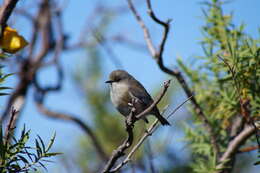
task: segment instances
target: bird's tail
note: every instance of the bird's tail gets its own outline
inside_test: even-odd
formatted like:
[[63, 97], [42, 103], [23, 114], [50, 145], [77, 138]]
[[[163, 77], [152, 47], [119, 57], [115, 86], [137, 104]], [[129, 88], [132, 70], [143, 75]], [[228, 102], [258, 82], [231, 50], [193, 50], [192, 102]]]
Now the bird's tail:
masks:
[[163, 116], [159, 114], [159, 115], [156, 116], [162, 125], [170, 125], [170, 124]]
[[162, 116], [157, 108], [156, 107], [155, 114], [155, 115], [162, 125], [170, 125], [170, 123]]

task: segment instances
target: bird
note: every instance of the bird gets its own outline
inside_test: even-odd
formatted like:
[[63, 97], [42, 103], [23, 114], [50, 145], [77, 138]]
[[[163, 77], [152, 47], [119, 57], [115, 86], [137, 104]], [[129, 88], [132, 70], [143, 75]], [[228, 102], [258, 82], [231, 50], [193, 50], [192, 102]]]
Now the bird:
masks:
[[[133, 99], [135, 99], [135, 105], [134, 103], [135, 112], [136, 116], [142, 112], [150, 106], [153, 102], [153, 100], [149, 93], [146, 90], [142, 84], [126, 71], [124, 70], [115, 70], [110, 73], [109, 78], [105, 83], [109, 83], [110, 85], [110, 97], [112, 102], [115, 107], [122, 115], [126, 117], [131, 113], [131, 109], [132, 109], [130, 105]], [[160, 113], [156, 105], [148, 114], [144, 115], [143, 120], [148, 123], [148, 121], [145, 116], [150, 114], [153, 115], [159, 120], [162, 125], [170, 125], [170, 124]]]

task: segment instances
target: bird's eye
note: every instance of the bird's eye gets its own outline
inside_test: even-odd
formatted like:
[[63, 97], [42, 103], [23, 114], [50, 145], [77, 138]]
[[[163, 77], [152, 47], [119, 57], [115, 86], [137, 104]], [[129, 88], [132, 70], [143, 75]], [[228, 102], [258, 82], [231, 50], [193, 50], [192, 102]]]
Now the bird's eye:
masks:
[[118, 78], [117, 78], [113, 81], [118, 82], [122, 79]]

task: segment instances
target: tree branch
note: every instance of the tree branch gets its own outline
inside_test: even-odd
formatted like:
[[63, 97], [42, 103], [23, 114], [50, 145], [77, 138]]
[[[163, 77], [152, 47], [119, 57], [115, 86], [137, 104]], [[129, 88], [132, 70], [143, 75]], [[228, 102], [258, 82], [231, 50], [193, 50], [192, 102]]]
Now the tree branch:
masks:
[[[222, 173], [224, 172], [224, 168], [227, 168], [224, 166], [228, 165], [229, 161], [233, 159], [231, 159], [238, 151], [239, 147], [243, 145], [248, 138], [252, 136], [255, 132], [256, 131], [255, 127], [251, 125], [247, 125], [239, 135], [236, 136], [229, 144], [226, 150], [219, 160], [220, 160], [220, 162], [217, 166], [217, 169], [221, 170], [218, 172]], [[256, 124], [255, 125], [258, 129], [260, 126]]]
[[152, 57], [156, 57], [156, 51], [157, 53], [156, 49], [153, 44], [151, 38], [150, 34], [148, 29], [144, 23], [141, 17], [138, 13], [133, 5], [132, 0], [127, 0], [129, 8], [130, 8], [135, 17], [137, 21], [141, 27], [143, 31], [146, 43], [150, 53], [151, 53]]
[[[124, 160], [113, 169], [109, 172], [116, 172], [120, 169], [131, 160], [131, 158], [133, 155], [148, 137], [151, 136], [158, 127], [158, 123], [159, 121], [157, 118], [152, 124], [140, 139], [137, 143], [132, 149]], [[178, 111], [184, 104], [190, 100], [193, 96], [192, 96], [188, 98], [182, 103], [173, 110], [167, 117], [167, 119], [168, 119]], [[163, 112], [162, 115], [164, 112], [163, 110]]]
[[2, 31], [1, 31], [2, 33], [3, 29], [6, 25], [7, 21], [10, 16], [16, 5], [19, 0], [4, 0], [4, 2], [0, 9], [0, 26], [2, 27]]
[[77, 125], [89, 136], [93, 144], [93, 145], [97, 152], [101, 160], [106, 161], [108, 160], [108, 158], [99, 141], [94, 133], [89, 126], [88, 126], [82, 121], [78, 118], [75, 117], [77, 116], [73, 116], [68, 114], [55, 112], [50, 110], [45, 107], [44, 106], [42, 103], [38, 102], [36, 104], [39, 111], [40, 112], [45, 115], [51, 118], [56, 119], [62, 120], [75, 123]]
[[170, 25], [171, 19], [169, 19], [165, 22], [156, 17], [156, 16], [153, 10], [152, 9], [151, 3], [150, 0], [146, 0], [148, 11], [149, 16], [157, 23], [163, 27], [164, 29], [164, 31], [161, 42], [159, 46], [159, 54], [157, 53], [156, 55], [158, 60], [160, 58], [162, 62], [162, 58], [161, 58], [164, 51], [165, 44], [168, 37], [168, 36], [170, 29]]

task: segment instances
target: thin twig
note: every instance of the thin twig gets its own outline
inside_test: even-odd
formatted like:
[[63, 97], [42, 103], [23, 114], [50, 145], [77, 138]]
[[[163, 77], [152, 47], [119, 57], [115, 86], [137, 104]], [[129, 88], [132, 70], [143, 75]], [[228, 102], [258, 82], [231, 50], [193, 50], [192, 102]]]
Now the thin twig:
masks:
[[16, 109], [12, 108], [11, 107], [10, 117], [7, 127], [5, 131], [5, 144], [9, 143], [10, 137], [12, 134], [15, 127], [15, 121], [17, 116], [16, 116], [18, 112]]
[[257, 145], [255, 146], [251, 146], [239, 149], [238, 153], [241, 153], [253, 151], [259, 149], [259, 146]]
[[156, 57], [156, 51], [157, 53], [156, 49], [153, 44], [151, 38], [150, 34], [148, 29], [144, 23], [141, 17], [136, 10], [132, 2], [132, 0], [127, 0], [128, 4], [128, 5], [130, 9], [134, 15], [137, 21], [141, 27], [143, 31], [146, 43], [149, 50], [152, 56], [152, 57]]
[[159, 46], [159, 54], [157, 54], [158, 58], [161, 57], [162, 57], [162, 55], [164, 51], [165, 44], [168, 37], [168, 34], [170, 30], [170, 22], [173, 20], [169, 19], [165, 22], [161, 20], [157, 17], [156, 16], [153, 10], [152, 9], [151, 3], [150, 0], [146, 0], [148, 11], [148, 13], [150, 16], [154, 21], [162, 26], [163, 26], [164, 30], [164, 31], [161, 42]]

